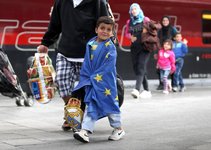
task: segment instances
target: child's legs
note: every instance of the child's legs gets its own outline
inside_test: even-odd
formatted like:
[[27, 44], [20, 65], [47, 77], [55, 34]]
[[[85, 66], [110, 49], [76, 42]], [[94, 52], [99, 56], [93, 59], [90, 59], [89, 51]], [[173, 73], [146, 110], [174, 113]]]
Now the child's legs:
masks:
[[81, 130], [82, 129], [86, 130], [92, 133], [94, 129], [94, 127], [96, 120], [94, 120], [89, 116], [87, 114], [87, 106], [86, 106], [83, 117], [82, 126]]
[[168, 77], [170, 73], [170, 70], [161, 70], [161, 75], [164, 87], [164, 90], [168, 90]]
[[180, 87], [184, 87], [184, 84], [182, 74], [182, 69], [184, 64], [184, 60], [182, 57], [180, 60], [179, 58], [178, 65], [178, 73], [179, 71], [178, 76], [178, 84], [179, 82]]
[[160, 79], [163, 84], [164, 71], [165, 70], [160, 69]]
[[182, 78], [182, 73], [180, 73], [179, 78], [179, 84], [180, 88], [183, 88], [184, 87], [183, 76]]
[[121, 126], [121, 117], [120, 113], [118, 114], [109, 114], [108, 117], [109, 122], [111, 127], [116, 128], [120, 128]]

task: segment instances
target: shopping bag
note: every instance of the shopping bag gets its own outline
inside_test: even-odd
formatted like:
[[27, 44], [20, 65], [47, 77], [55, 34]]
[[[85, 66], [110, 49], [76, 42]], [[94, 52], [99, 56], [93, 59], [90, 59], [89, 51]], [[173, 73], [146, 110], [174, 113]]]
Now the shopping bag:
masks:
[[35, 53], [35, 54], [32, 66], [27, 70], [28, 80], [31, 91], [35, 99], [40, 103], [46, 103], [50, 102], [55, 95], [56, 89], [56, 87], [54, 83], [56, 74], [50, 58], [47, 53]]

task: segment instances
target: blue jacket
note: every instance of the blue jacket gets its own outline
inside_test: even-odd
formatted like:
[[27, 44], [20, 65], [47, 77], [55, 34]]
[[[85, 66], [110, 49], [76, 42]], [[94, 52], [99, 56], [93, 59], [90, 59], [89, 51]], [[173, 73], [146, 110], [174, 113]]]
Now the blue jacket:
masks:
[[188, 50], [187, 45], [182, 42], [178, 42], [174, 41], [173, 44], [173, 51], [175, 55], [175, 57], [176, 59], [181, 58], [182, 58], [187, 54]]

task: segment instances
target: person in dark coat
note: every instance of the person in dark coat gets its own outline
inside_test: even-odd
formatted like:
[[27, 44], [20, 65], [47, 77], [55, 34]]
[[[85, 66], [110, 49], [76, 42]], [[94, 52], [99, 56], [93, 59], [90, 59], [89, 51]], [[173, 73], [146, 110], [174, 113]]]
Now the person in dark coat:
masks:
[[[164, 15], [161, 20], [161, 26], [162, 26], [160, 30], [158, 32], [158, 36], [160, 41], [160, 45], [163, 45], [163, 42], [168, 39], [173, 40], [174, 37], [178, 31], [177, 30], [174, 26], [171, 25], [170, 21], [170, 17], [165, 15]], [[157, 88], [157, 90], [163, 90], [163, 84], [161, 80], [160, 79], [160, 72], [158, 68], [157, 70], [158, 75], [159, 79], [158, 77], [159, 81], [159, 84]], [[157, 54], [156, 55], [155, 53], [154, 58], [157, 59]]]
[[[48, 47], [56, 42], [60, 34], [61, 36], [59, 42], [57, 51], [56, 66], [56, 81], [55, 81], [58, 86], [60, 96], [61, 96], [65, 103], [67, 103], [71, 96], [72, 91], [74, 87], [74, 84], [78, 77], [82, 63], [83, 62], [86, 48], [86, 44], [92, 37], [96, 35], [95, 31], [95, 27], [98, 17], [103, 16], [108, 16], [107, 4], [106, 0], [55, 0], [48, 29], [44, 35], [40, 45], [38, 47], [38, 52], [42, 52], [47, 53], [48, 51]], [[64, 122], [63, 129], [67, 127], [68, 128], [67, 122]], [[98, 2], [100, 2], [100, 11], [98, 8]]]

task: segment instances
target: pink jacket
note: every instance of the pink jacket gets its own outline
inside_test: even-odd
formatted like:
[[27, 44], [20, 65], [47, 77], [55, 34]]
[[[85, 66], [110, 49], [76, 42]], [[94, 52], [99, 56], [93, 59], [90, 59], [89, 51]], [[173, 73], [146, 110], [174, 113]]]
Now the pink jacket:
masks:
[[173, 51], [171, 50], [164, 51], [166, 50], [162, 49], [160, 49], [162, 50], [159, 50], [158, 55], [157, 67], [160, 69], [165, 69], [163, 70], [168, 69], [172, 70], [171, 71], [172, 74], [175, 70], [176, 69], [175, 64], [175, 56]]

